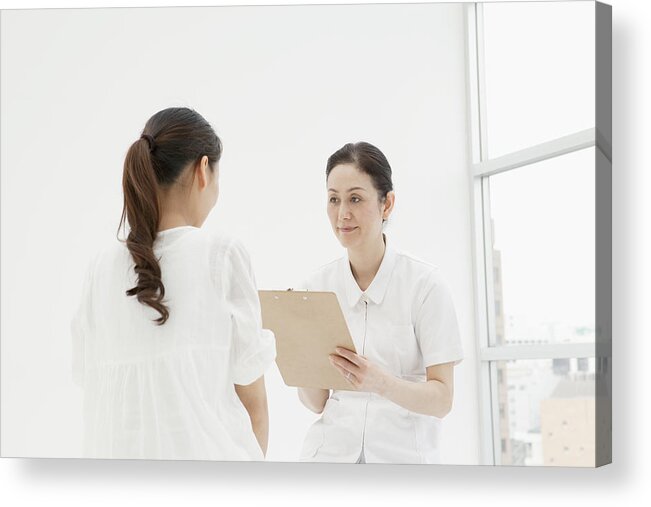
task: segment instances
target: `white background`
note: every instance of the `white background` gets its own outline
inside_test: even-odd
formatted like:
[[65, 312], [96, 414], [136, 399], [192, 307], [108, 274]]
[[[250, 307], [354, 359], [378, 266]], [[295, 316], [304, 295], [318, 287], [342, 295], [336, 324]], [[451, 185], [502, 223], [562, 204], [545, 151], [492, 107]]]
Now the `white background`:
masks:
[[[244, 241], [250, 253], [260, 289], [294, 288], [313, 270], [345, 253], [332, 233], [326, 217], [325, 162], [329, 155], [348, 141], [366, 140], [382, 148], [395, 171], [396, 207], [386, 234], [394, 245], [440, 266], [454, 297], [466, 359], [456, 368], [455, 408], [444, 423], [443, 463], [475, 464], [479, 462], [476, 361], [474, 333], [466, 106], [465, 27], [462, 4], [416, 5], [258, 7], [162, 9], [103, 9], [3, 12], [2, 108], [2, 455], [10, 457], [79, 457], [81, 445], [80, 391], [71, 383], [69, 322], [78, 302], [82, 277], [89, 259], [101, 245], [114, 240], [122, 204], [121, 180], [124, 155], [152, 113], [170, 105], [190, 105], [211, 121], [224, 140], [224, 155], [220, 162], [220, 200], [203, 227], [227, 231]], [[317, 417], [300, 404], [295, 389], [285, 386], [275, 365], [266, 374], [270, 419], [269, 461], [297, 461], [306, 430]]]
[[[562, 505], [591, 502], [595, 505], [610, 505], [616, 502], [642, 503], [641, 495], [649, 496], [648, 475], [648, 382], [643, 376], [650, 350], [644, 331], [648, 304], [645, 289], [650, 284], [648, 268], [642, 261], [650, 257], [648, 235], [648, 201], [645, 190], [649, 188], [648, 157], [643, 156], [649, 107], [646, 91], [651, 88], [648, 77], [649, 23], [648, 9], [642, 1], [614, 1], [613, 40], [613, 121], [614, 125], [613, 218], [613, 332], [614, 336], [613, 465], [596, 470], [457, 467], [369, 466], [365, 467], [283, 464], [156, 463], [62, 460], [0, 460], [1, 498], [12, 505], [39, 503], [51, 505], [96, 503], [100, 505], [154, 503], [165, 505], [183, 503], [206, 504], [249, 501], [261, 504], [275, 500], [291, 504], [330, 505], [345, 502], [372, 502], [384, 505], [420, 502], [511, 505], [549, 505], [554, 501]], [[19, 7], [5, 1], [1, 7]]]

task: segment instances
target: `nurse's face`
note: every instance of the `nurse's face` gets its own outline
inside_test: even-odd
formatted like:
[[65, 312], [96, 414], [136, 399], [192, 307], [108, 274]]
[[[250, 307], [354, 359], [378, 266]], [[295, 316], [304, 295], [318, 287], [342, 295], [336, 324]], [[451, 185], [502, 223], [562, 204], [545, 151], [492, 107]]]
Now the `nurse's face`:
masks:
[[328, 216], [335, 235], [345, 248], [357, 248], [377, 242], [382, 235], [382, 225], [383, 219], [387, 218], [391, 210], [386, 208], [386, 200], [380, 200], [376, 189], [370, 176], [360, 170], [354, 164], [342, 164], [334, 167], [327, 178], [328, 200]]

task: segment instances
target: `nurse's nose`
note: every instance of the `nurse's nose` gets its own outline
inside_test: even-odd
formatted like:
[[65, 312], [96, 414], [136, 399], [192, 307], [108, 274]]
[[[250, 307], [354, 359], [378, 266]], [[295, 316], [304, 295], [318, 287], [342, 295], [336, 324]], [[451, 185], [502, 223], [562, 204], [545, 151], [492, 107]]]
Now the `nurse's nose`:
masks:
[[342, 203], [339, 208], [339, 220], [350, 220], [350, 212], [348, 207], [346, 204]]

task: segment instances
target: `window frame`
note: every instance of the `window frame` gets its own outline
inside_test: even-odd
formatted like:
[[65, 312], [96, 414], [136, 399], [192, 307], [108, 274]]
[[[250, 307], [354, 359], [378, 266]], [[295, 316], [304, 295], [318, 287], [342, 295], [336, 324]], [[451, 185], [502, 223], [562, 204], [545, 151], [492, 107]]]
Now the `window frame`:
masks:
[[479, 402], [480, 460], [482, 464], [501, 465], [503, 435], [500, 426], [498, 370], [498, 361], [535, 359], [582, 358], [596, 357], [596, 343], [509, 345], [495, 345], [496, 330], [494, 308], [494, 266], [492, 256], [492, 229], [489, 178], [494, 175], [512, 170], [525, 168], [539, 162], [596, 146], [596, 128], [584, 130], [491, 159], [488, 157], [483, 32], [483, 5], [479, 3], [464, 4], [466, 12], [468, 104], [470, 135], [470, 161], [469, 165], [471, 200], [471, 218], [475, 319], [478, 356], [477, 367]]

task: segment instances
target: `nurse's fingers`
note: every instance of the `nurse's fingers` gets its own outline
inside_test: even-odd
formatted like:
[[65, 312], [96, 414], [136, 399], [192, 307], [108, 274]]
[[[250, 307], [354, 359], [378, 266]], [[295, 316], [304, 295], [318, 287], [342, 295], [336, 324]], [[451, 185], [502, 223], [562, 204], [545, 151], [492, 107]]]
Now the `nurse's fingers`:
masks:
[[339, 372], [349, 383], [355, 387], [359, 384], [359, 382], [356, 376], [351, 372], [346, 370], [340, 366], [334, 363], [333, 363]]
[[356, 364], [343, 357], [335, 354], [336, 355], [330, 355], [330, 361], [336, 366], [342, 367], [344, 369], [354, 374], [358, 373], [361, 369]]
[[361, 367], [364, 361], [364, 358], [353, 352], [345, 348], [337, 347], [336, 349], [336, 353], [344, 357], [354, 364]]

